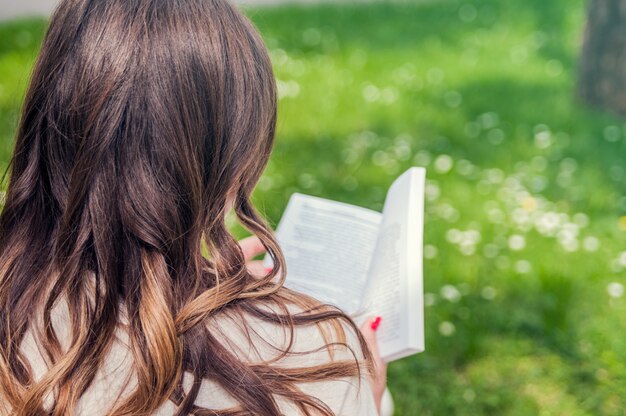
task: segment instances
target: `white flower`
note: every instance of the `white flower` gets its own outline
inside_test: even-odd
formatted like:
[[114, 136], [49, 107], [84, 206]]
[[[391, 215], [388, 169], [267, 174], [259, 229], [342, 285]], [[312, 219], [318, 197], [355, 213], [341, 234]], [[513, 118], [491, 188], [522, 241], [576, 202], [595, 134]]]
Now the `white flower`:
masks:
[[545, 149], [549, 147], [552, 143], [552, 140], [551, 135], [549, 131], [541, 131], [535, 135], [535, 146], [539, 148], [540, 149]]
[[624, 294], [624, 287], [621, 283], [615, 282], [613, 282], [607, 285], [607, 292], [611, 298], [621, 298]]
[[467, 244], [466, 242], [462, 242], [459, 247], [460, 252], [464, 255], [468, 256], [473, 255], [476, 251], [476, 246], [473, 244]]
[[520, 260], [515, 263], [515, 269], [517, 273], [524, 274], [528, 273], [532, 270], [532, 266], [531, 263], [525, 260]]
[[291, 97], [295, 97], [299, 95], [300, 91], [300, 87], [299, 83], [294, 80], [287, 81], [277, 80], [277, 86], [278, 94], [279, 98]]
[[492, 208], [487, 211], [487, 214], [490, 221], [497, 224], [501, 223], [504, 221], [505, 217], [504, 213], [499, 209], [497, 208]]
[[561, 222], [558, 214], [554, 212], [548, 212], [538, 218], [535, 223], [535, 227], [540, 234], [545, 235], [552, 236], [556, 231], [560, 225]]
[[427, 151], [422, 150], [418, 152], [415, 156], [413, 160], [416, 165], [426, 167], [430, 164], [431, 160], [431, 154]]
[[495, 244], [491, 243], [484, 245], [483, 252], [484, 256], [488, 258], [494, 258], [499, 254], [500, 248]]
[[478, 243], [481, 239], [481, 234], [479, 231], [475, 230], [469, 230], [465, 232], [464, 232], [462, 236], [462, 241], [469, 243], [474, 244]]
[[561, 161], [560, 165], [560, 169], [564, 172], [571, 174], [572, 173], [576, 170], [578, 166], [578, 162], [575, 159], [571, 158], [566, 158]]
[[372, 155], [372, 161], [375, 165], [382, 166], [386, 165], [388, 163], [389, 159], [389, 155], [385, 152], [381, 150], [376, 150]]
[[520, 225], [527, 224], [530, 220], [530, 216], [529, 212], [522, 208], [516, 208], [513, 212], [512, 214], [512, 218], [514, 222]]
[[621, 131], [619, 127], [617, 126], [612, 125], [610, 126], [605, 127], [604, 132], [604, 139], [610, 142], [618, 142], [621, 136]]
[[439, 330], [440, 334], [447, 337], [452, 335], [455, 333], [456, 329], [454, 324], [448, 321], [442, 321], [439, 326]]
[[476, 392], [475, 394], [474, 390], [467, 388], [463, 393], [463, 399], [467, 402], [472, 402], [474, 401], [476, 397]]
[[437, 183], [432, 181], [427, 181], [426, 185], [425, 190], [426, 199], [429, 201], [433, 201], [439, 198], [440, 194], [440, 189]]
[[581, 228], [587, 227], [589, 224], [589, 218], [586, 214], [582, 213], [578, 213], [573, 216], [574, 223], [580, 227]]
[[438, 205], [436, 209], [439, 216], [444, 219], [450, 222], [454, 222], [458, 220], [459, 216], [459, 213], [454, 207], [447, 203], [443, 203]]
[[592, 251], [596, 251], [599, 249], [600, 243], [598, 238], [591, 236], [587, 236], [583, 241], [583, 246], [585, 250], [590, 252]]
[[446, 232], [446, 240], [451, 243], [455, 244], [460, 242], [462, 237], [462, 233], [459, 230], [455, 229], [451, 229]]
[[573, 239], [577, 237], [579, 233], [579, 226], [573, 223], [565, 223], [562, 228], [557, 235], [558, 240], [569, 240]]
[[427, 308], [428, 307], [435, 305], [437, 301], [437, 295], [432, 293], [425, 293], [424, 296], [424, 304]]
[[447, 173], [452, 169], [454, 162], [452, 158], [448, 155], [443, 154], [437, 157], [434, 163], [435, 167], [435, 169], [438, 173], [443, 174]]
[[508, 243], [509, 247], [511, 250], [518, 251], [524, 249], [526, 245], [526, 242], [524, 236], [516, 234], [509, 237]]
[[460, 292], [455, 286], [451, 285], [444, 285], [441, 289], [440, 293], [442, 298], [443, 298], [451, 302], [457, 302], [459, 301], [461, 297], [461, 293]]
[[496, 297], [497, 293], [496, 289], [490, 286], [487, 286], [482, 289], [481, 294], [484, 299], [488, 300], [492, 300]]
[[565, 251], [573, 252], [578, 251], [580, 244], [578, 240], [576, 239], [570, 239], [572, 240], [567, 240], [561, 241], [561, 245]]
[[427, 259], [432, 259], [438, 256], [438, 250], [436, 246], [430, 245], [425, 245], [424, 248], [424, 257]]
[[378, 87], [372, 84], [367, 84], [363, 89], [362, 94], [364, 99], [368, 102], [373, 102], [377, 101], [380, 97], [381, 96], [380, 91]]
[[487, 179], [490, 183], [495, 184], [501, 183], [504, 179], [504, 173], [501, 169], [493, 168], [495, 169], [490, 169], [486, 171], [486, 173]]
[[484, 129], [490, 129], [495, 127], [499, 122], [499, 116], [497, 113], [493, 112], [488, 112], [482, 114], [478, 116], [478, 120]]

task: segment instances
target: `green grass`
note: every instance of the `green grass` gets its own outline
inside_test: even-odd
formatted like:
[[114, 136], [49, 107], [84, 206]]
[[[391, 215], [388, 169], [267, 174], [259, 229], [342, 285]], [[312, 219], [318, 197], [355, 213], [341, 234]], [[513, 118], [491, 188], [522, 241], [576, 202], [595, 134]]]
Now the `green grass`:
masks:
[[[357, 5], [285, 6], [248, 10], [270, 48], [281, 93], [277, 146], [254, 198], [273, 223], [279, 219], [290, 193], [297, 191], [380, 209], [386, 189], [397, 175], [412, 164], [428, 167], [425, 239], [428, 257], [425, 264], [427, 352], [391, 364], [388, 377], [400, 415], [626, 415], [626, 299], [614, 290], [625, 283], [626, 258], [618, 260], [626, 244], [626, 230], [618, 225], [626, 212], [626, 124], [620, 119], [585, 107], [576, 96], [577, 67], [584, 23], [584, 3], [579, 0], [475, 0], [463, 2], [445, 0]], [[6, 166], [27, 78], [46, 22], [26, 19], [0, 25], [0, 161]]]

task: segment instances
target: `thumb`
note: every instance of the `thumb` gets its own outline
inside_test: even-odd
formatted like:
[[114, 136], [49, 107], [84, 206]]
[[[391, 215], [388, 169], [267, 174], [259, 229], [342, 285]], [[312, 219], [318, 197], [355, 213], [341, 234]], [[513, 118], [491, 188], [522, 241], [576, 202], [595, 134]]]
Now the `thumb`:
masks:
[[378, 341], [376, 332], [381, 322], [381, 316], [372, 316], [367, 318], [361, 326], [360, 329], [362, 333], [375, 360], [376, 361], [380, 361], [380, 355]]
[[373, 317], [368, 317], [360, 327], [360, 329], [371, 353], [373, 367], [369, 377], [377, 407], [380, 411], [381, 405], [382, 397], [386, 388], [387, 369], [387, 365], [381, 356], [376, 332], [382, 320], [380, 316]]

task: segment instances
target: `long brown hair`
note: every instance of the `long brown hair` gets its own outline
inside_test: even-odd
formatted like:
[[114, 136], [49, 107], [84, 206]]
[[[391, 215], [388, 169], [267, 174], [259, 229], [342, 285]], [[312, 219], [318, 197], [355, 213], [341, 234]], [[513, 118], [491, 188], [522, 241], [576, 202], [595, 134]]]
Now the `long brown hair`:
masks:
[[[292, 369], [242, 362], [204, 323], [223, 310], [246, 314], [290, 328], [292, 339], [295, 326], [330, 323], [345, 345], [344, 323], [356, 333], [369, 365], [369, 353], [353, 322], [342, 312], [282, 287], [286, 271], [283, 257], [271, 231], [250, 202], [250, 195], [268, 160], [274, 141], [277, 102], [275, 81], [266, 48], [250, 21], [226, 0], [62, 0], [52, 16], [28, 88], [17, 133], [15, 151], [8, 170], [10, 179], [0, 220], [0, 398], [0, 412], [21, 415], [70, 415], [108, 353], [121, 316], [125, 317], [137, 381], [136, 389], [111, 408], [110, 415], [148, 415], [169, 399], [177, 405], [177, 415], [279, 415], [277, 396], [291, 401], [305, 414], [333, 414], [328, 406], [298, 389], [295, 382], [316, 381], [360, 374], [359, 360], [333, 361], [310, 368]], [[225, 219], [232, 199], [237, 220], [260, 239], [277, 267], [265, 277], [254, 276], [247, 270], [242, 250], [228, 230]], [[214, 379], [240, 403], [232, 409], [204, 409], [194, 404], [202, 378]], [[36, 334], [50, 367], [38, 381], [19, 346], [30, 324], [36, 326]], [[68, 302], [70, 338], [65, 346], [51, 321], [51, 311], [61, 298]], [[182, 389], [183, 372], [191, 372], [195, 380], [188, 394]], [[290, 313], [289, 304], [299, 305], [306, 312]], [[44, 403], [49, 395], [54, 399], [48, 409]], [[201, 254], [204, 243], [209, 256]]]

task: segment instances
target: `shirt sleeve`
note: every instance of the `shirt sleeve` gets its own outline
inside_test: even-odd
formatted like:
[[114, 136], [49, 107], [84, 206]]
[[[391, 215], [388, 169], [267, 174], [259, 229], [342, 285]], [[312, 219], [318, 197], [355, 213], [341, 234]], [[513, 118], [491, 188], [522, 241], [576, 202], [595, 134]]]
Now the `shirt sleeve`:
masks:
[[[274, 366], [288, 368], [308, 368], [326, 364], [336, 361], [359, 361], [360, 374], [321, 381], [301, 382], [294, 386], [304, 393], [324, 403], [338, 416], [378, 416], [375, 402], [362, 348], [355, 329], [346, 323], [340, 323], [346, 338], [341, 340], [336, 337], [336, 327], [322, 321], [319, 325], [304, 325], [294, 327], [294, 338], [290, 348], [290, 353], [274, 362]], [[251, 362], [265, 362], [274, 359], [278, 350], [284, 350], [289, 342], [288, 332], [286, 328], [248, 316], [250, 327], [255, 329], [248, 334], [241, 331], [232, 323], [222, 326], [224, 340], [241, 359]], [[282, 415], [300, 415], [297, 404], [281, 396], [275, 396]], [[320, 327], [329, 330], [324, 332]], [[216, 401], [213, 395], [211, 401]], [[332, 351], [331, 355], [327, 347]]]
[[[367, 369], [362, 364], [360, 374], [346, 382], [344, 398], [340, 407], [337, 411], [337, 415], [355, 415], [378, 416], [372, 387]], [[344, 328], [347, 338], [347, 343], [350, 347], [357, 355], [359, 359], [363, 359], [364, 357], [359, 340], [352, 329], [346, 327]]]
[[355, 415], [378, 416], [378, 412], [376, 406], [370, 381], [367, 377], [362, 376], [360, 385], [356, 382], [353, 381], [348, 383], [342, 404], [336, 413], [341, 416]]
[[[331, 380], [323, 382], [307, 383], [303, 383], [298, 386], [302, 391], [324, 402], [333, 412], [337, 416], [379, 416], [376, 407], [370, 383], [364, 375], [359, 384], [359, 379], [356, 375], [355, 377]], [[281, 407], [285, 415], [291, 415], [300, 414], [296, 410], [292, 403], [283, 402]]]
[[[305, 392], [319, 399], [329, 406], [337, 416], [378, 416], [376, 405], [370, 380], [363, 361], [361, 361], [360, 375], [321, 382], [309, 383], [302, 383], [299, 387]], [[359, 360], [363, 360], [363, 352], [353, 329], [344, 324], [344, 329], [346, 336], [346, 343], [350, 349], [344, 347], [334, 348], [334, 360], [354, 360], [356, 355]], [[314, 365], [324, 361], [328, 362], [328, 354], [325, 350], [317, 354], [313, 354], [308, 357], [306, 364]], [[320, 335], [307, 334], [306, 341], [307, 347], [324, 345]]]

